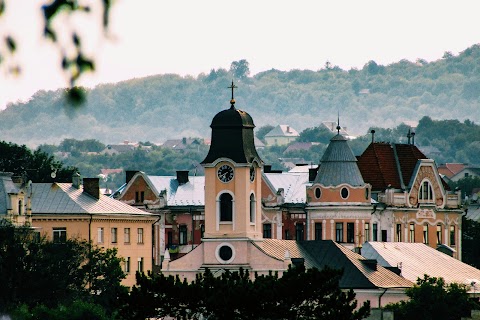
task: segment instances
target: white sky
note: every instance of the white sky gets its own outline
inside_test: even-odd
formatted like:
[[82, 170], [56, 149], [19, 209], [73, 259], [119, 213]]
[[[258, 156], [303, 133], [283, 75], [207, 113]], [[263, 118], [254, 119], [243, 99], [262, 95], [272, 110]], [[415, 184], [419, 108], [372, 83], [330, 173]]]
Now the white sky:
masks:
[[[214, 0], [117, 0], [112, 10], [110, 29], [111, 36], [107, 39], [101, 37], [101, 20], [94, 16], [68, 24], [63, 21], [60, 27], [65, 30], [78, 24], [88, 36], [88, 46], [96, 61], [97, 71], [83, 79], [80, 84], [91, 87], [99, 83], [114, 82], [151, 75], [169, 73], [197, 76], [200, 72], [207, 73], [213, 68], [229, 68], [232, 61], [247, 59], [252, 75], [273, 68], [282, 70], [301, 69], [317, 70], [322, 68], [327, 60], [347, 70], [353, 67], [361, 68], [369, 59], [384, 65], [404, 59], [415, 61], [418, 57], [430, 61], [439, 59], [446, 50], [455, 54], [480, 41], [480, 0], [474, 0], [300, 0], [296, 1], [270, 0], [248, 0], [236, 1]], [[39, 0], [7, 0], [7, 15], [0, 20], [0, 37], [8, 33], [17, 37], [18, 52], [14, 59], [21, 65], [23, 72], [18, 78], [6, 73], [7, 63], [0, 65], [0, 110], [9, 102], [27, 99], [40, 89], [54, 89], [66, 86], [68, 82], [60, 69], [60, 58], [56, 48], [41, 37], [42, 27]], [[96, 3], [101, 0], [83, 0]]]

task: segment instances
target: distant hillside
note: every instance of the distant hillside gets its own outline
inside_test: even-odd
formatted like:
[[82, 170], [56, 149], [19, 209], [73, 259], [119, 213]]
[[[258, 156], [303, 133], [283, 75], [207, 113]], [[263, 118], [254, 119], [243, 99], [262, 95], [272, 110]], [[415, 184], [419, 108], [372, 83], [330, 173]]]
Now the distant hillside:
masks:
[[[350, 134], [363, 135], [371, 127], [393, 128], [405, 121], [418, 121], [426, 115], [435, 120], [446, 119], [470, 120], [476, 123], [480, 123], [480, 45], [474, 45], [456, 56], [445, 54], [443, 58], [430, 63], [420, 60], [413, 62], [404, 60], [384, 67], [370, 60], [361, 70], [346, 71], [332, 65], [318, 71], [302, 70], [283, 71], [271, 70], [235, 81], [238, 88], [235, 94], [237, 108], [250, 112], [258, 128], [264, 125], [289, 124], [298, 131], [317, 126], [323, 121], [335, 121], [339, 112], [342, 126], [347, 126]], [[89, 91], [87, 103], [83, 107], [75, 108], [65, 106], [62, 91], [38, 92], [26, 103], [11, 104], [0, 113], [0, 140], [35, 146], [44, 143], [57, 144], [66, 138], [87, 139], [97, 139], [106, 143], [117, 143], [121, 140], [162, 142], [167, 139], [185, 137], [210, 137], [210, 120], [219, 111], [229, 107], [230, 92], [227, 88], [233, 78], [231, 70], [218, 69], [194, 78], [169, 74], [130, 80], [115, 84], [100, 85]]]

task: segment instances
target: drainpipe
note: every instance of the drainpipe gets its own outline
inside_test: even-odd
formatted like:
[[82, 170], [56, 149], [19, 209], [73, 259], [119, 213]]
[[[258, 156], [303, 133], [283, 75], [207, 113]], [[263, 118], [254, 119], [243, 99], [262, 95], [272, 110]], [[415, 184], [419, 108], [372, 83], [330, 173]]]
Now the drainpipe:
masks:
[[192, 209], [190, 205], [189, 210], [189, 212], [191, 216], [191, 230], [192, 228], [191, 232], [192, 238], [191, 236], [192, 247], [192, 251], [194, 248], [194, 218], [192, 213]]
[[384, 316], [383, 318], [383, 311], [381, 305], [381, 299], [384, 294], [385, 294], [388, 289], [389, 288], [385, 288], [385, 289], [381, 295], [379, 296], [378, 300], [378, 304], [381, 314], [381, 318], [379, 319], [383, 320]]
[[[153, 248], [157, 248], [155, 247], [155, 243], [156, 235], [157, 235], [155, 231], [155, 224], [160, 221], [161, 217], [161, 215], [159, 215], [157, 220], [152, 224], [152, 272], [153, 270], [153, 266], [155, 265], [155, 261], [153, 257], [154, 255]], [[158, 243], [158, 250], [160, 246]], [[157, 255], [157, 260], [159, 259]], [[160, 263], [161, 265], [161, 260]]]
[[305, 214], [306, 220], [306, 237], [303, 238], [306, 240], [311, 240], [310, 237], [310, 223], [309, 219], [308, 210], [307, 211], [304, 205], [303, 210]]
[[93, 218], [93, 214], [89, 214], [90, 217], [89, 222], [88, 235], [88, 239], [90, 246], [91, 244], [91, 240], [92, 242], [91, 235], [91, 226]]

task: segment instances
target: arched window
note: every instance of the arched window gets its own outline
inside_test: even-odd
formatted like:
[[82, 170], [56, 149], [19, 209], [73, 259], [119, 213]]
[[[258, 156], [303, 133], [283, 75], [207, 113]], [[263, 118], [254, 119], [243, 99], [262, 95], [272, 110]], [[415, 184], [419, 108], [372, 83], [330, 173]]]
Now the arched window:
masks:
[[18, 203], [18, 214], [21, 215], [23, 214], [23, 204], [22, 200], [19, 200]]
[[422, 202], [429, 202], [433, 201], [433, 191], [431, 183], [428, 181], [426, 180], [421, 183], [418, 196], [418, 199]]
[[256, 209], [256, 203], [254, 194], [252, 193], [250, 196], [250, 223], [255, 223]]
[[219, 199], [220, 201], [220, 222], [231, 222], [232, 220], [233, 204], [233, 200], [232, 196], [228, 193], [224, 193], [222, 194], [221, 194]]

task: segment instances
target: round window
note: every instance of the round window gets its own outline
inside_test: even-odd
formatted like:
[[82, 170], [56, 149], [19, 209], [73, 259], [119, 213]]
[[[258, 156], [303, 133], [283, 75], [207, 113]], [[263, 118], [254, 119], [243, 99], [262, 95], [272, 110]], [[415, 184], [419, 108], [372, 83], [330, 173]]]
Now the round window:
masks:
[[320, 188], [316, 188], [315, 191], [315, 196], [318, 200], [321, 196], [321, 190]]
[[349, 196], [349, 192], [347, 188], [345, 188], [345, 187], [341, 189], [341, 196], [344, 200], [345, 199]]
[[227, 264], [231, 262], [235, 259], [235, 250], [233, 246], [229, 243], [224, 242], [218, 245], [215, 251], [216, 260], [223, 264]]
[[222, 260], [226, 261], [230, 259], [233, 255], [233, 253], [232, 249], [228, 246], [221, 246], [219, 250], [219, 256]]

